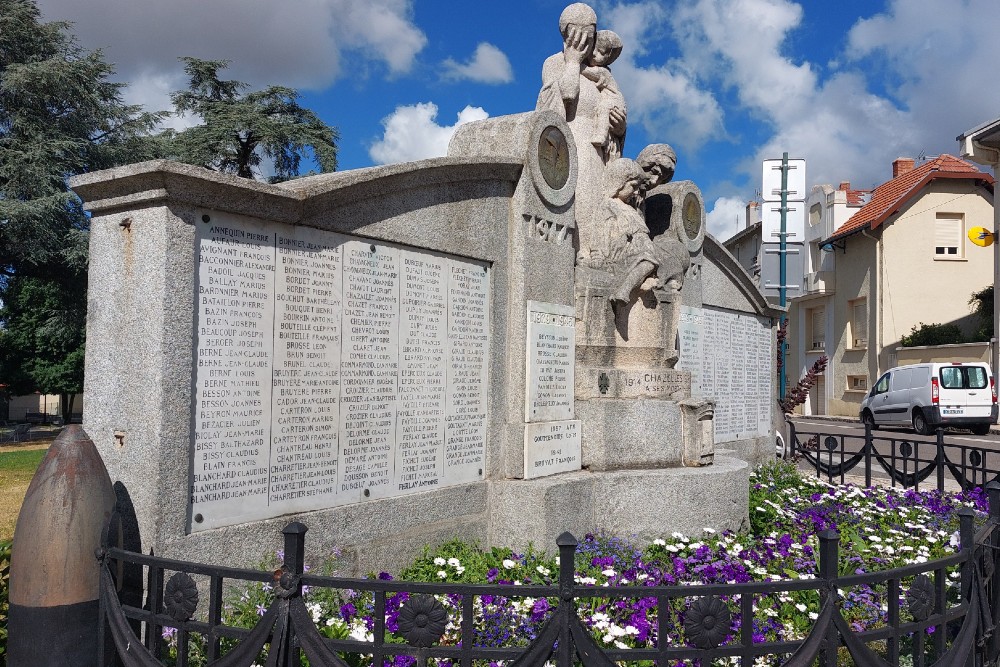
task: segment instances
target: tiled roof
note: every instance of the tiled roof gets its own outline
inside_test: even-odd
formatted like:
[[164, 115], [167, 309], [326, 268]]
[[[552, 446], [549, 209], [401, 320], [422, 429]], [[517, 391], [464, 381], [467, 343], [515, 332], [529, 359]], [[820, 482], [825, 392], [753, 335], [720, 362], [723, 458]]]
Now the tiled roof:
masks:
[[[874, 229], [899, 210], [925, 186], [933, 180], [947, 178], [972, 179], [993, 185], [993, 177], [969, 163], [950, 155], [941, 155], [877, 187], [871, 194], [871, 199], [826, 240], [833, 241], [859, 232], [865, 229]], [[852, 191], [860, 197], [865, 191]]]

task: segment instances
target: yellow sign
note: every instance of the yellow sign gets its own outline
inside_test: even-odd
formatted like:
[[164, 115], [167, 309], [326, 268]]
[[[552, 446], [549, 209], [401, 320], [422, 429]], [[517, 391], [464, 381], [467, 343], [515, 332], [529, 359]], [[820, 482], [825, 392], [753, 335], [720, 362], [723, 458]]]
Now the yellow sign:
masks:
[[972, 227], [968, 233], [968, 238], [976, 245], [982, 247], [988, 247], [995, 241], [994, 234], [983, 227]]

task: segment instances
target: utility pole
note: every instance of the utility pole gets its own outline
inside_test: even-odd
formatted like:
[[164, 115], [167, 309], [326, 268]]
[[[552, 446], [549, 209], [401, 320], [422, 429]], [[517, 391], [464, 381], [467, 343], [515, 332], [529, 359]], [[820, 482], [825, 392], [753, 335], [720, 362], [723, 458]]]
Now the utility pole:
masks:
[[[764, 277], [762, 291], [772, 299], [777, 291], [778, 303], [782, 309], [787, 309], [789, 296], [801, 295], [802, 288], [800, 284], [802, 268], [804, 230], [805, 182], [805, 159], [789, 159], [788, 153], [784, 152], [782, 158], [764, 160], [762, 184], [762, 258], [777, 257], [777, 262], [768, 261], [761, 267]], [[782, 343], [778, 352], [782, 371], [779, 376], [779, 398], [784, 399], [787, 392], [786, 367], [788, 344]], [[790, 269], [800, 275], [794, 284], [790, 284], [788, 278]], [[784, 313], [780, 320], [782, 326], [786, 325], [788, 318]], [[789, 255], [795, 255], [799, 260], [791, 263], [788, 259]], [[769, 242], [772, 237], [777, 237], [777, 243]]]
[[[783, 308], [787, 308], [787, 234], [788, 192], [788, 153], [784, 152], [782, 158], [781, 171], [779, 251], [779, 305]], [[787, 342], [783, 339], [781, 343], [780, 356], [779, 399], [783, 401], [786, 396], [787, 384], [786, 362]], [[781, 317], [781, 326], [787, 326], [787, 310]]]

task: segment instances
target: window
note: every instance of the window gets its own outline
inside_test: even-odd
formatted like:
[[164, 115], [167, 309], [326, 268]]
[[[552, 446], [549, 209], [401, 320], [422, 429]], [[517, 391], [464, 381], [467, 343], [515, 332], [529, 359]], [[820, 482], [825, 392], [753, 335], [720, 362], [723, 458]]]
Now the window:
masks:
[[934, 241], [934, 255], [936, 259], [962, 258], [962, 240], [964, 236], [964, 215], [957, 213], [938, 213], [935, 220]]
[[816, 350], [821, 351], [825, 349], [825, 308], [813, 308], [806, 310], [809, 324], [810, 350]]
[[980, 389], [985, 388], [988, 384], [986, 372], [983, 367], [975, 366], [954, 366], [950, 367], [942, 367], [939, 372], [941, 384], [942, 388], [953, 389]]
[[847, 375], [848, 391], [867, 391], [868, 387], [868, 382], [867, 375]]
[[850, 329], [850, 347], [857, 349], [862, 348], [867, 348], [868, 332], [868, 321], [867, 300], [864, 298], [849, 301]]
[[872, 396], [879, 394], [887, 392], [889, 387], [890, 374], [886, 373], [881, 377], [875, 385], [871, 393]]

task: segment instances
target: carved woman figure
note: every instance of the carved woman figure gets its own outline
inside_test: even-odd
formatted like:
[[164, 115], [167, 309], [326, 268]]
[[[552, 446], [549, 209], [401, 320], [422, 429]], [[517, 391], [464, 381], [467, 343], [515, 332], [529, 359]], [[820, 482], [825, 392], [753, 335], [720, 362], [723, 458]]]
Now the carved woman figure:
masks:
[[603, 242], [599, 251], [602, 261], [616, 276], [616, 286], [610, 298], [613, 305], [628, 303], [632, 291], [657, 269], [658, 263], [657, 254], [642, 216], [637, 207], [644, 175], [637, 163], [627, 158], [620, 158], [610, 163], [605, 172], [604, 200], [601, 204], [595, 217], [594, 226], [600, 230]]
[[[598, 130], [595, 121], [603, 100], [603, 94], [596, 83], [582, 74], [592, 60], [596, 43], [596, 14], [591, 7], [583, 3], [573, 3], [565, 8], [559, 18], [559, 27], [563, 40], [563, 50], [547, 58], [542, 69], [542, 86], [535, 108], [553, 110], [565, 118], [573, 134], [577, 148], [578, 170], [575, 200], [575, 210], [580, 233], [579, 246], [586, 256], [593, 247], [595, 230], [589, 229], [595, 211], [601, 200], [603, 175], [608, 158], [602, 145], [597, 147], [591, 142]], [[624, 139], [626, 120], [623, 105], [605, 105], [612, 142], [620, 142]]]

